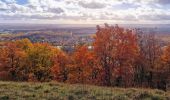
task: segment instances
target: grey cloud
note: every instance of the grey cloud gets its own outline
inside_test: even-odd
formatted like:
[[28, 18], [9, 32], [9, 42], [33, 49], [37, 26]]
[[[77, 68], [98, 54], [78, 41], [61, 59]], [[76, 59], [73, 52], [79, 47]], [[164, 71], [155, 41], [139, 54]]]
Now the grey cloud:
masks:
[[137, 18], [133, 15], [128, 15], [122, 16], [114, 15], [114, 16], [110, 18], [113, 20], [119, 20], [122, 21], [120, 20], [126, 21], [124, 20], [129, 21], [137, 21]]
[[98, 2], [93, 1], [91, 2], [87, 2], [79, 1], [79, 3], [78, 4], [83, 7], [86, 8], [94, 9], [98, 9], [106, 7], [106, 5]]
[[16, 20], [29, 19], [46, 19], [51, 18], [47, 16], [43, 16], [39, 14], [25, 15], [27, 14], [11, 14], [13, 15], [7, 14], [9, 15], [5, 14], [0, 14], [1, 18], [0, 16], [0, 19], [9, 20]]
[[36, 9], [38, 6], [39, 5], [35, 6], [37, 5], [28, 4], [27, 8], [28, 7], [32, 9]]
[[64, 12], [64, 10], [60, 8], [50, 8], [49, 7], [48, 12], [57, 13], [59, 14]]
[[1, 18], [0, 16], [0, 19], [8, 20], [12, 20], [21, 19], [26, 17], [28, 16], [22, 15], [10, 14], [0, 14]]
[[162, 20], [170, 20], [170, 15], [158, 15], [157, 17]]
[[160, 4], [164, 4], [165, 5], [170, 4], [170, 0], [158, 0], [159, 5]]
[[0, 1], [0, 11], [5, 11], [9, 10], [9, 9], [6, 3], [4, 3]]
[[170, 20], [170, 15], [164, 14], [157, 14], [153, 15], [142, 15], [138, 16], [139, 19], [148, 20], [154, 21], [161, 20]]
[[60, 19], [64, 19], [68, 20], [66, 19], [77, 20], [86, 20], [88, 17], [86, 15], [80, 16], [71, 16], [64, 14], [63, 15], [55, 14], [52, 16], [45, 15], [41, 14], [35, 14], [35, 13], [30, 15], [26, 14], [18, 14], [12, 13], [10, 14], [0, 14], [0, 19], [9, 20], [17, 20], [28, 19], [32, 20], [30, 19], [42, 19], [46, 20], [44, 19], [53, 20]]

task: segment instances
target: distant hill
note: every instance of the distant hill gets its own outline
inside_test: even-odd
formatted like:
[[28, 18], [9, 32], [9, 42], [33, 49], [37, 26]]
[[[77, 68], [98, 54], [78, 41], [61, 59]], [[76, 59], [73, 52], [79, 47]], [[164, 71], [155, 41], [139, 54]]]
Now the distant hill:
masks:
[[144, 89], [128, 88], [127, 89], [123, 88], [114, 88], [104, 87], [85, 85], [74, 85], [59, 83], [55, 82], [45, 83], [35, 83], [17, 82], [0, 82], [0, 100], [170, 100], [170, 92], [166, 92], [159, 90]]
[[[83, 34], [92, 34], [96, 32], [96, 25], [94, 24], [30, 24], [26, 23], [28, 24], [14, 23], [0, 23], [0, 32], [17, 33], [22, 32], [26, 33], [32, 31], [42, 31], [40, 32], [48, 31], [61, 32], [65, 31], [72, 32], [76, 34], [82, 33]], [[164, 34], [170, 34], [170, 24], [117, 24], [120, 26], [128, 28], [139, 28], [145, 31], [146, 31]], [[109, 25], [113, 25], [115, 24], [111, 24]]]

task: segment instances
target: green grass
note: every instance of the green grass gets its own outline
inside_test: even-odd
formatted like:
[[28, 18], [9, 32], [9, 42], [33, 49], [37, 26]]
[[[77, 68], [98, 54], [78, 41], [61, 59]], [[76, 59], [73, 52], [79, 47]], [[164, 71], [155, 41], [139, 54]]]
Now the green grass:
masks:
[[170, 92], [166, 92], [159, 90], [144, 89], [128, 88], [127, 89], [121, 88], [115, 88], [103, 87], [84, 85], [77, 85], [79, 84], [74, 85], [59, 83], [55, 82], [45, 83], [36, 83], [18, 82], [0, 82], [0, 100], [170, 100]]

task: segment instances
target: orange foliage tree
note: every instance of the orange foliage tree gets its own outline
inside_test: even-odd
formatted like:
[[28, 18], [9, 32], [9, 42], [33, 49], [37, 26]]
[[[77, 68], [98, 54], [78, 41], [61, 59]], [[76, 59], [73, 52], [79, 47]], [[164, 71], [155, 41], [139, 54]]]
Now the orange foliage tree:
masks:
[[57, 51], [59, 52], [55, 53], [55, 55], [52, 59], [53, 63], [53, 67], [51, 69], [53, 75], [53, 79], [61, 82], [66, 82], [68, 79], [69, 67], [71, 63], [71, 61], [70, 57], [63, 52], [61, 51]]
[[0, 49], [1, 52], [0, 57], [0, 75], [1, 73], [3, 78], [3, 75], [7, 77], [6, 79], [8, 79], [18, 81], [25, 81], [29, 80], [34, 81], [47, 81], [51, 79], [52, 79], [51, 68], [53, 65], [52, 58], [55, 54], [58, 49], [55, 48], [45, 43], [32, 43], [27, 39], [22, 39], [24, 40], [19, 40], [12, 42], [5, 43]]
[[170, 46], [168, 46], [164, 48], [162, 56], [161, 55], [163, 65], [165, 66], [161, 68], [161, 69], [165, 70], [170, 73]]
[[[15, 80], [19, 80], [17, 81], [23, 80], [21, 81], [26, 80], [27, 80], [26, 77], [26, 55], [27, 57], [25, 50], [24, 50], [17, 45], [20, 45], [15, 42], [8, 42], [10, 43], [6, 43], [2, 49], [1, 47], [1, 51], [2, 53], [0, 54], [1, 56], [0, 60], [4, 62], [1, 63], [1, 67], [2, 65], [4, 70], [5, 68], [4, 72], [5, 70], [7, 75], [8, 73], [8, 79]], [[23, 40], [19, 40], [24, 43], [25, 40], [21, 41]]]
[[[130, 80], [129, 79], [134, 76], [132, 76], [133, 72], [133, 64], [138, 54], [138, 49], [136, 35], [132, 30], [125, 29], [118, 26], [119, 25], [114, 26], [110, 26], [107, 24], [106, 23], [104, 28], [102, 28], [98, 26], [97, 29], [98, 29], [96, 35], [94, 45], [94, 50], [98, 59], [98, 63], [103, 67], [103, 79], [104, 85], [109, 86], [113, 85], [112, 84], [113, 75], [116, 79], [116, 85], [121, 85], [121, 83], [129, 84]], [[124, 82], [121, 81], [125, 80], [124, 81]], [[128, 79], [127, 77], [128, 75]]]
[[80, 83], [95, 84], [99, 84], [97, 83], [99, 78], [98, 77], [100, 69], [96, 64], [97, 64], [95, 59], [95, 55], [93, 51], [88, 50], [87, 46], [83, 45], [84, 46], [78, 46], [76, 50], [73, 55], [73, 63], [71, 67], [70, 65], [69, 81], [73, 83]]

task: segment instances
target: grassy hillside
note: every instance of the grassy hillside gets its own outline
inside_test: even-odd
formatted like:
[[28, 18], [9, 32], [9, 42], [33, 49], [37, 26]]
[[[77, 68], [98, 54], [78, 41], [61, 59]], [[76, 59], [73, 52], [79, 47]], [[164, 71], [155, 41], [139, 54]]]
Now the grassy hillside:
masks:
[[54, 82], [46, 83], [30, 83], [4, 82], [0, 82], [0, 100], [46, 100], [170, 100], [170, 92], [165, 92], [158, 90], [142, 89], [128, 88], [130, 89], [118, 88], [112, 88], [102, 87], [83, 85], [75, 85], [63, 84]]

